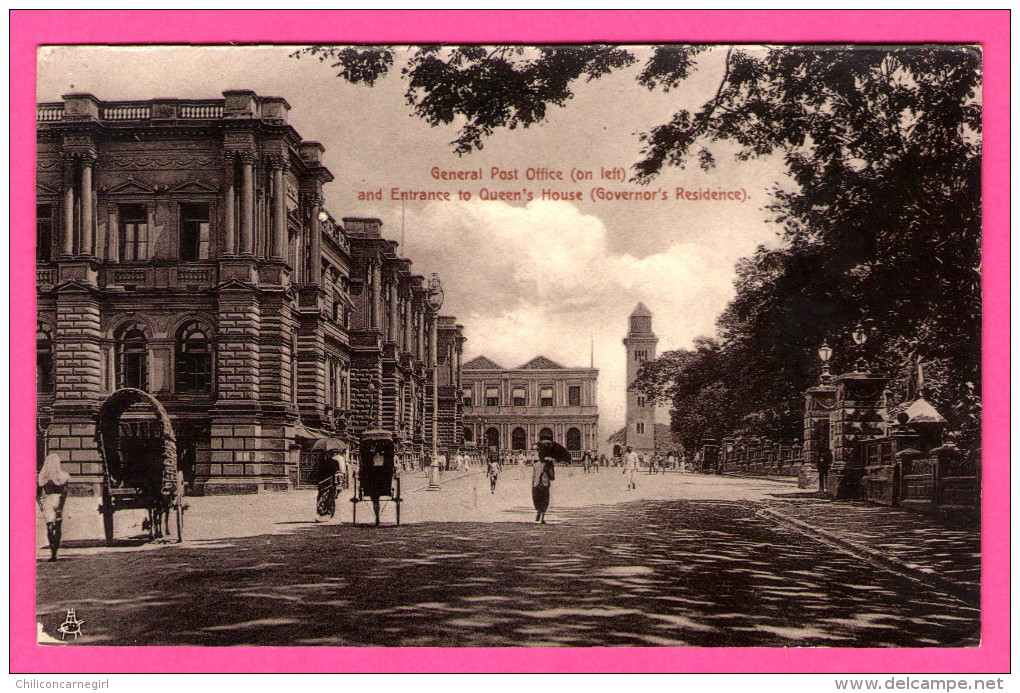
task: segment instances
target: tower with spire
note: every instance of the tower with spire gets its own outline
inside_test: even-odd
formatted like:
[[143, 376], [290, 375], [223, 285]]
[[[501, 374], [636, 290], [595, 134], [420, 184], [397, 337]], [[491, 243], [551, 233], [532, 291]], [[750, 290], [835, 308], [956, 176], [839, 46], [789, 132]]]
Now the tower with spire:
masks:
[[636, 379], [639, 371], [644, 362], [655, 359], [658, 339], [652, 331], [652, 314], [644, 304], [639, 302], [629, 318], [629, 331], [623, 342], [626, 347], [627, 366], [626, 371], [627, 384], [626, 415], [626, 444], [633, 447], [636, 452], [647, 455], [655, 451], [655, 407], [648, 403], [645, 396], [629, 389]]

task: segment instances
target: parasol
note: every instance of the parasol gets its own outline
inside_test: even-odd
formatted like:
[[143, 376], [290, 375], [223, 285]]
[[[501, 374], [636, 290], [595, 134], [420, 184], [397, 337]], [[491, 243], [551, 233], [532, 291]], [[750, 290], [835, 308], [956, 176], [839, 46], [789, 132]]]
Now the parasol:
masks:
[[537, 445], [539, 457], [541, 459], [551, 458], [556, 461], [568, 464], [572, 461], [570, 453], [564, 446], [549, 440], [541, 440]]
[[328, 452], [332, 453], [337, 452], [343, 452], [348, 449], [348, 445], [340, 439], [334, 438], [320, 438], [315, 441], [311, 448], [312, 452]]

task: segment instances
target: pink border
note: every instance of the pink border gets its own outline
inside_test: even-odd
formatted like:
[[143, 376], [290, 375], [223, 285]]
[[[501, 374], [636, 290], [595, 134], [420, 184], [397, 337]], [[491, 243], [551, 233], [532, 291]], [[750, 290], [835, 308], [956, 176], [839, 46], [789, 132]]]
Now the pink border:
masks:
[[[12, 672], [295, 672], [299, 671], [482, 672], [490, 671], [709, 672], [1009, 672], [1009, 150], [1009, 12], [1003, 11], [821, 11], [443, 12], [39, 11], [11, 12], [11, 335], [11, 460], [11, 593], [10, 666]], [[582, 42], [595, 40], [635, 43], [676, 41], [773, 43], [780, 42], [953, 42], [983, 44], [985, 60], [984, 253], [985, 368], [984, 387], [985, 449], [984, 517], [983, 646], [969, 650], [709, 649], [401, 649], [277, 648], [259, 651], [257, 660], [247, 648], [49, 648], [35, 645], [34, 591], [35, 561], [33, 516], [32, 461], [35, 407], [16, 406], [20, 395], [33, 398], [31, 332], [35, 318], [33, 254], [35, 56], [37, 45], [74, 43], [439, 42]]]

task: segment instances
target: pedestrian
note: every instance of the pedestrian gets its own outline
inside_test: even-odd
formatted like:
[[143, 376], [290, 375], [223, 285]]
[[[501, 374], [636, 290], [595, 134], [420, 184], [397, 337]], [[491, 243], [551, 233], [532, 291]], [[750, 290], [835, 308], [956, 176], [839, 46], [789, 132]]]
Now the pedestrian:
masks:
[[819, 492], [823, 493], [827, 491], [827, 476], [832, 465], [833, 459], [833, 455], [831, 449], [826, 445], [820, 451], [817, 464], [818, 470], [818, 474]]
[[489, 454], [486, 472], [490, 482], [490, 493], [494, 495], [501, 466], [499, 458], [493, 449]]
[[533, 503], [536, 510], [536, 521], [546, 525], [545, 517], [550, 501], [551, 482], [555, 479], [554, 458], [550, 456], [540, 456], [533, 468], [532, 491]]
[[333, 457], [338, 467], [338, 490], [349, 488], [349, 481], [350, 475], [346, 449], [336, 453]]
[[320, 454], [317, 462], [316, 473], [318, 487], [316, 505], [316, 521], [320, 522], [335, 515], [337, 490], [337, 480], [340, 469], [340, 465], [333, 455], [325, 454]]
[[639, 463], [639, 455], [635, 452], [631, 446], [627, 446], [626, 452], [623, 456], [623, 471], [624, 475], [628, 476], [628, 490], [636, 490], [636, 485], [634, 481], [634, 475]]
[[47, 535], [51, 556], [49, 561], [56, 561], [57, 554], [61, 540], [63, 508], [66, 500], [70, 478], [68, 474], [63, 470], [60, 457], [57, 453], [50, 453], [46, 457], [37, 478], [37, 501], [46, 523]]

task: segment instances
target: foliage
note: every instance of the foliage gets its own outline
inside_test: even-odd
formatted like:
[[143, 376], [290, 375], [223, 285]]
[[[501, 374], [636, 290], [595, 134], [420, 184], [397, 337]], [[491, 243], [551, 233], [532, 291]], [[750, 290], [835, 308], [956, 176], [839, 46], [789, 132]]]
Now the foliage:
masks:
[[[482, 149], [484, 140], [498, 128], [528, 127], [545, 119], [549, 105], [562, 106], [572, 97], [571, 84], [580, 79], [590, 81], [634, 62], [633, 54], [622, 48], [601, 45], [524, 47], [520, 46], [446, 46], [431, 45], [415, 48], [401, 73], [407, 82], [406, 99], [416, 115], [433, 126], [456, 122], [463, 123], [456, 139], [451, 143], [459, 155]], [[385, 47], [313, 46], [297, 51], [293, 56], [312, 55], [338, 69], [337, 76], [354, 83], [364, 83], [370, 86], [393, 65], [392, 50]]]
[[[666, 166], [714, 166], [713, 142], [726, 141], [739, 145], [738, 158], [781, 157], [794, 184], [774, 189], [769, 211], [782, 232], [779, 246], [760, 249], [737, 266], [736, 296], [718, 320], [718, 339], [697, 341], [692, 350], [669, 352], [645, 367], [637, 387], [652, 397], [673, 403], [673, 425], [688, 446], [694, 438], [717, 437], [737, 430], [775, 437], [799, 437], [803, 390], [817, 382], [817, 348], [826, 341], [834, 348], [833, 373], [851, 369], [858, 358], [892, 376], [893, 397], [902, 396], [907, 357], [919, 352], [928, 368], [928, 397], [954, 425], [976, 433], [975, 413], [980, 411], [981, 260], [980, 255], [980, 50], [961, 46], [748, 46], [727, 48], [722, 78], [712, 97], [694, 111], [678, 110], [668, 121], [641, 135], [643, 158], [634, 165], [634, 180], [647, 183]], [[461, 124], [453, 149], [462, 154], [476, 151], [496, 128], [528, 127], [545, 119], [548, 105], [563, 106], [572, 96], [572, 85], [635, 63], [633, 52], [621, 47], [426, 46], [414, 49], [401, 74], [408, 83], [406, 97], [415, 114], [432, 124]], [[708, 55], [707, 46], [657, 46], [636, 77], [640, 85], [669, 92], [680, 89]], [[371, 84], [393, 64], [390, 49], [321, 46], [299, 50], [331, 62], [343, 79]], [[867, 326], [870, 339], [860, 348], [848, 337], [858, 323]]]

